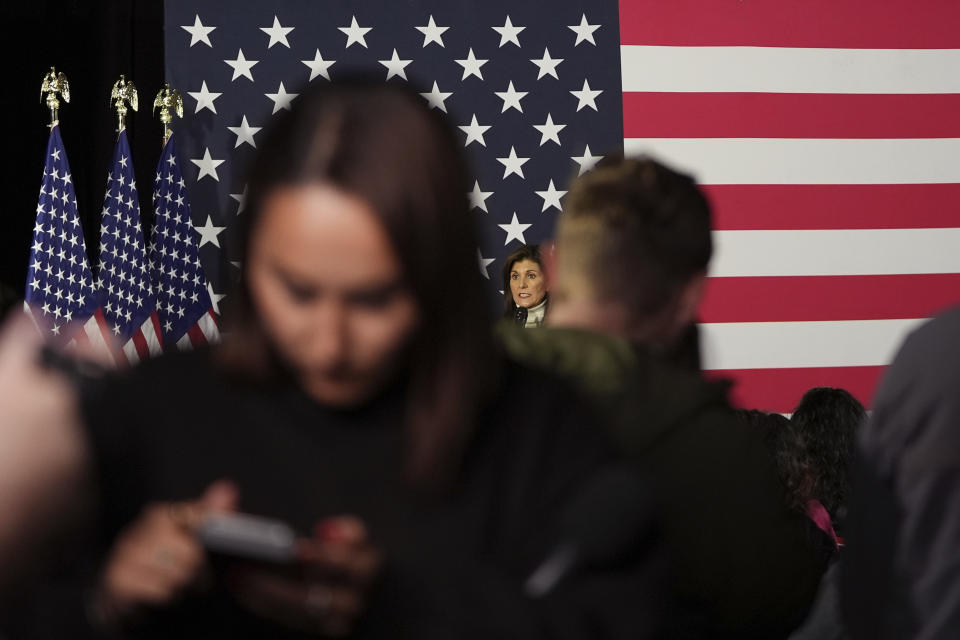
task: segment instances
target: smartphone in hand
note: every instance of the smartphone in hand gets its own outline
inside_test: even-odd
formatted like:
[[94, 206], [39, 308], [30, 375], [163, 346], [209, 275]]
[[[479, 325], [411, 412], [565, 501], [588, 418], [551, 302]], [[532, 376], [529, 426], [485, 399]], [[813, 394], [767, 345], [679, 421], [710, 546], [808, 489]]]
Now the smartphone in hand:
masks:
[[278, 564], [291, 564], [297, 560], [297, 535], [291, 526], [279, 520], [246, 514], [230, 513], [211, 516], [197, 529], [197, 535], [206, 549], [213, 553], [245, 560]]

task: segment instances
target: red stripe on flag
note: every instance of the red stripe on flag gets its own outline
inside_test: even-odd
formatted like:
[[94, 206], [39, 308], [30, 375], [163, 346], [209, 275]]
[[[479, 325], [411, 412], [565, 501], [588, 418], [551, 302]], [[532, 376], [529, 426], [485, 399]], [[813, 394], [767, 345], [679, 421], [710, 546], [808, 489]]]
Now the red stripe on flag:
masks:
[[198, 323], [190, 327], [187, 333], [194, 348], [198, 348], [208, 343]]
[[791, 414], [804, 393], [814, 387], [826, 386], [846, 389], [870, 409], [875, 390], [885, 369], [881, 366], [866, 367], [849, 367], [735, 370], [716, 370], [703, 372], [708, 379], [730, 379], [735, 383], [731, 393], [731, 401], [735, 407]]
[[829, 321], [924, 318], [960, 302], [960, 274], [921, 274], [915, 275], [749, 277], [724, 277], [708, 279], [705, 297], [700, 308], [701, 321], [708, 323], [731, 322]]
[[910, 228], [937, 228], [960, 227], [960, 184], [896, 184], [892, 185], [705, 185], [704, 189], [713, 205], [715, 229], [722, 230], [853, 229]]
[[886, 94], [694, 93], [624, 92], [624, 138], [649, 138], [670, 137], [693, 138], [947, 138], [960, 136], [960, 94]]
[[929, 0], [919, 3], [914, 0], [752, 0], [712, 0], [706, 3], [702, 0], [620, 0], [620, 31], [622, 44], [651, 45], [822, 47], [833, 48], [960, 48], [960, 4], [955, 0]]
[[95, 312], [94, 316], [102, 338], [109, 345], [112, 343], [116, 344], [116, 339], [111, 330], [110, 323], [107, 321], [105, 313], [102, 307], [98, 307]]
[[148, 344], [142, 330], [138, 328], [131, 337], [139, 357], [142, 362], [150, 358], [150, 353]]

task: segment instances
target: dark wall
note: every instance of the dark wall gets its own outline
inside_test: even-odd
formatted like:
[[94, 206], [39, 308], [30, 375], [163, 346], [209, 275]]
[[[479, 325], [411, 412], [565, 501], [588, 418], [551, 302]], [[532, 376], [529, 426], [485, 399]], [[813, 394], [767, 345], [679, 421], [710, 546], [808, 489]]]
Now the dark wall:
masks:
[[109, 101], [110, 88], [122, 72], [138, 86], [140, 111], [127, 116], [128, 134], [132, 148], [144, 222], [150, 222], [152, 180], [161, 145], [162, 126], [151, 113], [152, 101], [163, 81], [163, 3], [157, 0], [29, 0], [5, 3], [0, 12], [5, 34], [0, 45], [4, 62], [0, 76], [0, 114], [3, 126], [2, 181], [0, 216], [0, 280], [22, 297], [49, 128], [49, 112], [40, 98], [40, 83], [51, 65], [68, 75], [72, 102], [61, 107], [60, 122], [76, 188], [79, 211], [92, 264], [96, 261], [99, 215], [115, 137], [115, 117]]

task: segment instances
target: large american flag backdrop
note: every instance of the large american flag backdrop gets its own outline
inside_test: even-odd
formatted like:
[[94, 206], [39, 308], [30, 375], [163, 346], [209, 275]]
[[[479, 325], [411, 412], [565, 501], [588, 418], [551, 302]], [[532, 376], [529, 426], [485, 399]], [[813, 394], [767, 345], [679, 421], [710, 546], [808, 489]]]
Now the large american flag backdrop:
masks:
[[701, 314], [704, 364], [710, 375], [735, 379], [734, 397], [741, 405], [789, 413], [805, 389], [820, 385], [847, 387], [868, 404], [874, 387], [903, 337], [924, 318], [960, 299], [960, 34], [960, 4], [950, 0], [720, 0], [524, 1], [407, 0], [237, 2], [166, 0], [166, 78], [185, 94], [185, 118], [176, 127], [203, 260], [218, 300], [237, 268], [233, 224], [245, 207], [243, 177], [261, 131], [307, 82], [324, 82], [352, 69], [373, 71], [394, 82], [414, 81], [430, 105], [446, 112], [460, 131], [475, 173], [471, 213], [482, 232], [477, 265], [489, 278], [491, 305], [496, 303], [503, 258], [521, 242], [538, 243], [550, 236], [570, 180], [612, 150], [649, 154], [694, 174], [714, 202], [716, 253]]

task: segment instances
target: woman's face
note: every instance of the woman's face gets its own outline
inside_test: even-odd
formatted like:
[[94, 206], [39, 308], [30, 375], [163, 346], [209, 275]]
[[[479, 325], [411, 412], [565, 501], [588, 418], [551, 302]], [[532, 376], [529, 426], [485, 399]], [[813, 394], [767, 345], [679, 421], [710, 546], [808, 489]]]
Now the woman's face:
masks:
[[510, 285], [512, 297], [515, 304], [520, 307], [530, 308], [542, 302], [547, 292], [546, 285], [540, 266], [532, 260], [524, 259], [513, 264], [510, 275]]
[[407, 284], [398, 258], [383, 227], [368, 204], [356, 196], [327, 185], [317, 184], [279, 188], [267, 196], [260, 219], [252, 232], [247, 268], [252, 303], [267, 335], [285, 361], [291, 366], [305, 390], [319, 402], [339, 408], [356, 404], [375, 394], [396, 372], [401, 355], [419, 323], [419, 308]]

